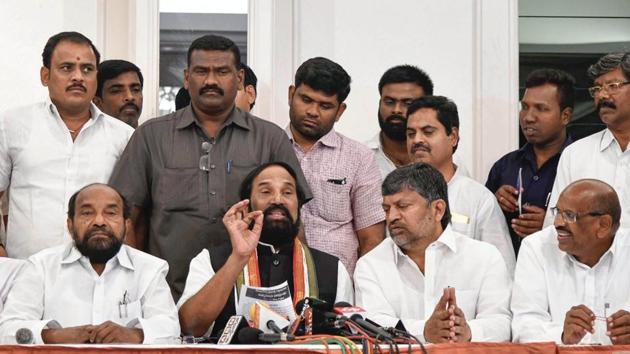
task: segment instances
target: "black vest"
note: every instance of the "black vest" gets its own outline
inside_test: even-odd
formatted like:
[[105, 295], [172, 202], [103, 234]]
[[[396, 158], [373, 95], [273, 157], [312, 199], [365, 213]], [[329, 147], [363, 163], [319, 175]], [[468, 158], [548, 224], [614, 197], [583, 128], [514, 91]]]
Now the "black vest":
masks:
[[[331, 255], [309, 247], [314, 261], [319, 293], [319, 298], [333, 305], [336, 298], [338, 266], [339, 261], [337, 257]], [[230, 317], [236, 313], [235, 305], [234, 292], [231, 291], [226, 304], [220, 314], [215, 320], [211, 336], [214, 337], [219, 336]], [[215, 273], [224, 265], [231, 253], [231, 245], [213, 247], [209, 250], [212, 267]], [[264, 259], [270, 259], [263, 252], [271, 253], [267, 247], [258, 245], [259, 263]], [[266, 287], [265, 280], [270, 278], [263, 273], [267, 271], [261, 267], [260, 271], [262, 280], [262, 285]], [[292, 268], [291, 275], [286, 279], [289, 283], [290, 288], [293, 296], [293, 291]]]

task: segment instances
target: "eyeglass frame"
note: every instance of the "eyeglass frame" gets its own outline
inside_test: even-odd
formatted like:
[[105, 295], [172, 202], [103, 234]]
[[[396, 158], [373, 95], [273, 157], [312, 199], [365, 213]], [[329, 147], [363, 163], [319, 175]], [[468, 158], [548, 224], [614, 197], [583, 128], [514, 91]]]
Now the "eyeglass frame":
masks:
[[[600, 211], [594, 211], [578, 213], [570, 211], [560, 209], [556, 206], [550, 208], [552, 216], [556, 218], [559, 213], [562, 219], [565, 223], [573, 224], [577, 222], [581, 218], [585, 216], [603, 216], [608, 214]], [[572, 216], [570, 218], [566, 213], [571, 213]]]
[[[630, 81], [627, 81], [623, 82], [613, 82], [602, 85], [593, 86], [588, 88], [587, 89], [591, 97], [594, 98], [604, 90], [610, 94], [614, 94], [619, 91], [622, 87], [628, 84], [630, 84]], [[597, 90], [597, 92], [593, 91]]]

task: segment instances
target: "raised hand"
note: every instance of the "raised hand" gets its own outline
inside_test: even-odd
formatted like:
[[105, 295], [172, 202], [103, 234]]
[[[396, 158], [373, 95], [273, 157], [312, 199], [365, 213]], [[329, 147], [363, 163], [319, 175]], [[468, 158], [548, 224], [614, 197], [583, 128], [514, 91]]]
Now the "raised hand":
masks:
[[513, 186], [509, 185], [503, 185], [495, 192], [495, 196], [502, 210], [509, 213], [518, 211], [518, 201], [517, 199], [519, 191]]
[[[232, 247], [232, 253], [236, 255], [240, 258], [248, 259], [257, 246], [262, 228], [263, 218], [263, 211], [257, 211], [249, 212], [249, 200], [246, 199], [235, 204], [226, 212], [223, 218], [223, 222], [229, 234]], [[250, 224], [254, 222], [253, 228], [250, 230]]]
[[441, 297], [436, 305], [432, 315], [425, 323], [424, 330], [424, 336], [426, 341], [432, 343], [444, 343], [449, 342], [450, 336], [450, 329], [451, 327], [449, 319], [450, 315], [447, 308], [449, 304], [451, 292], [448, 289], [450, 288], [445, 288]]

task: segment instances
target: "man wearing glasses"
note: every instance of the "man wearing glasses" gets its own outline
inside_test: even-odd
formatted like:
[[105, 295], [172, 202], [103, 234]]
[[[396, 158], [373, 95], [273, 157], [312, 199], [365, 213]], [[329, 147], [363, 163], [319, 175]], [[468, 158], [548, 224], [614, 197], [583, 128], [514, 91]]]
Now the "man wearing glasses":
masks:
[[[614, 53], [606, 55], [588, 69], [588, 74], [594, 81], [593, 87], [589, 88], [589, 92], [594, 99], [600, 118], [606, 125], [606, 129], [591, 135], [572, 144], [566, 148], [561, 157], [549, 204], [553, 206], [557, 202], [559, 193], [570, 183], [579, 179], [588, 178], [593, 178], [601, 180], [611, 185], [619, 196], [622, 205], [630, 205], [630, 153], [627, 148], [630, 141], [630, 89], [628, 85], [630, 77], [630, 53]], [[630, 220], [630, 208], [623, 208], [621, 218], [621, 227], [627, 227]], [[552, 224], [554, 220], [549, 209], [545, 219], [545, 226]]]
[[596, 179], [582, 179], [570, 184], [560, 195], [558, 202], [549, 209], [554, 218], [554, 225], [547, 227], [523, 240], [516, 268], [511, 304], [513, 314], [512, 333], [514, 342], [534, 342], [553, 341], [564, 344], [630, 344], [630, 317], [628, 299], [630, 284], [626, 271], [630, 265], [630, 247], [624, 239], [628, 237], [627, 230], [620, 229], [621, 208], [617, 194], [610, 185]]

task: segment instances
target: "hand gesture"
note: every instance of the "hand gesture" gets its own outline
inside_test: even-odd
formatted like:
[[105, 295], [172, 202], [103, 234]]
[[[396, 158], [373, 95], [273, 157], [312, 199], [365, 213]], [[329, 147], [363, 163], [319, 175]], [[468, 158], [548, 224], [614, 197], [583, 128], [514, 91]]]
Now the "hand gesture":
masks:
[[[263, 216], [263, 211], [257, 211], [249, 212], [249, 200], [246, 199], [235, 204], [227, 211], [223, 218], [223, 222], [229, 234], [232, 247], [232, 253], [243, 259], [248, 259], [257, 246], [262, 228]], [[253, 220], [254, 225], [251, 231], [249, 227]]]
[[630, 344], [630, 313], [625, 310], [620, 310], [615, 313], [607, 318], [607, 334], [611, 339], [612, 344]]
[[461, 309], [457, 305], [455, 293], [455, 288], [448, 288], [449, 292], [451, 292], [449, 306], [448, 305], [450, 331], [449, 335], [450, 337], [449, 342], [470, 342], [472, 335], [471, 330], [466, 320], [465, 315]]
[[514, 186], [508, 185], [503, 185], [495, 192], [495, 196], [501, 208], [505, 212], [511, 213], [518, 211], [518, 201], [517, 199], [519, 192]]
[[90, 337], [90, 343], [120, 343], [141, 344], [144, 339], [144, 335], [142, 329], [134, 328], [128, 328], [117, 324], [111, 321], [107, 321], [97, 326], [94, 326]]
[[516, 218], [512, 219], [511, 226], [517, 235], [523, 238], [529, 235], [542, 229], [546, 211], [539, 207], [532, 205], [526, 204], [523, 208], [523, 213]]
[[573, 306], [566, 314], [562, 336], [561, 336], [563, 344], [576, 344], [580, 342], [587, 332], [594, 333], [594, 326], [595, 314], [585, 305]]
[[45, 344], [77, 344], [88, 343], [94, 327], [90, 325], [83, 325], [85, 326], [80, 326], [64, 328], [48, 329], [43, 329], [41, 333], [42, 339]]
[[449, 306], [450, 297], [451, 295], [450, 288], [445, 288], [443, 294], [436, 305], [432, 315], [425, 323], [424, 330], [424, 336], [426, 341], [432, 343], [444, 343], [449, 342], [450, 338], [451, 327], [452, 327], [450, 319], [451, 315], [448, 311], [447, 307]]

